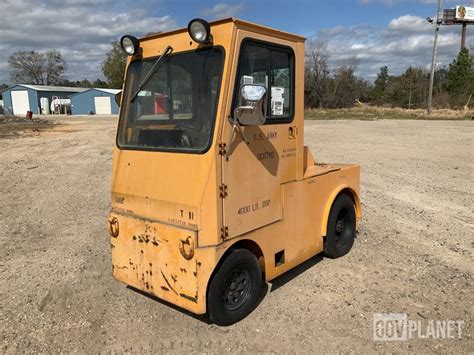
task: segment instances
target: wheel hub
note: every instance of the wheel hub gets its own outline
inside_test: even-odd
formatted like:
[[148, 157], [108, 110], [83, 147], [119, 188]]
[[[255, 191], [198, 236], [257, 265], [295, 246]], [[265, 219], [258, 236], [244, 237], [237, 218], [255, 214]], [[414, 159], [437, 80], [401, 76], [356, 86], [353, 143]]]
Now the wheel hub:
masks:
[[240, 268], [235, 268], [225, 279], [223, 291], [222, 295], [225, 306], [229, 309], [235, 309], [240, 307], [248, 298], [250, 293], [249, 282], [250, 275], [248, 270]]
[[345, 226], [345, 223], [344, 218], [340, 218], [336, 223], [335, 229], [337, 234], [341, 234], [344, 230]]

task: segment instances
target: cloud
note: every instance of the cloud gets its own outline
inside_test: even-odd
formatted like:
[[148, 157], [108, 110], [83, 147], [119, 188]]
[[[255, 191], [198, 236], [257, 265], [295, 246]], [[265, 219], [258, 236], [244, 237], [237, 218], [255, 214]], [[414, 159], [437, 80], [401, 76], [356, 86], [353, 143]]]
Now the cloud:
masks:
[[[410, 3], [415, 2], [423, 4], [437, 4], [439, 0], [359, 0], [359, 3], [363, 5], [378, 4], [387, 5], [385, 6], [390, 6], [401, 3]], [[459, 2], [459, 0], [443, 0], [442, 4], [444, 5], [448, 5], [456, 3], [457, 5]], [[468, 0], [467, 2], [472, 1], [470, 2], [474, 2], [472, 0]], [[467, 5], [466, 1], [464, 1], [464, 4]]]
[[[380, 28], [364, 25], [349, 27], [340, 26], [319, 31], [317, 35], [307, 41], [307, 49], [318, 42], [326, 42], [331, 57], [330, 62], [331, 67], [336, 67], [354, 57], [358, 59], [358, 64], [357, 74], [369, 80], [375, 79], [380, 67], [384, 65], [388, 66], [391, 74], [399, 74], [403, 72], [410, 66], [426, 69], [430, 68], [434, 34], [434, 27], [421, 17], [409, 15], [405, 15], [391, 20], [386, 27]], [[437, 61], [437, 66], [447, 66], [457, 55], [460, 49], [460, 26], [442, 26], [440, 31]], [[474, 40], [471, 34], [467, 33], [468, 47], [474, 49]]]
[[212, 8], [204, 10], [202, 13], [204, 16], [209, 17], [214, 19], [221, 18], [233, 17], [237, 15], [242, 9], [243, 7], [243, 3], [232, 4], [224, 3], [219, 3], [215, 5]]
[[[103, 77], [100, 67], [111, 42], [117, 40], [124, 34], [129, 33], [137, 36], [141, 36], [152, 31], [166, 31], [176, 27], [175, 20], [169, 16], [155, 17], [151, 15], [152, 11], [151, 5], [144, 2], [134, 8], [125, 10], [121, 2], [106, 0], [50, 0], [41, 2], [33, 0], [2, 0], [0, 4], [0, 63], [6, 63], [9, 55], [16, 51], [25, 50], [33, 50], [44, 51], [52, 49], [57, 49], [62, 53], [68, 66], [66, 76], [72, 80], [87, 78], [94, 80], [99, 77]], [[0, 65], [0, 83], [7, 82], [9, 74], [8, 66]]]

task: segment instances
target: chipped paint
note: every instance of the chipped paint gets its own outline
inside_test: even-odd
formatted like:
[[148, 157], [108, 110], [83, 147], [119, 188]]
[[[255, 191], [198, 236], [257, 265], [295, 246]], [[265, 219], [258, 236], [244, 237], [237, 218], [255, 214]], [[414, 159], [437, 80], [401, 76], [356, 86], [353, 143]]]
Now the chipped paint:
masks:
[[174, 288], [173, 288], [168, 280], [164, 274], [163, 271], [160, 271], [163, 278], [170, 289], [176, 294], [178, 294]]
[[181, 297], [186, 299], [192, 302], [197, 303], [198, 296], [197, 291], [194, 297], [187, 295], [183, 293], [180, 293], [179, 296], [181, 296]]
[[113, 274], [115, 278], [140, 290], [175, 304], [188, 304], [184, 308], [197, 312], [205, 311], [204, 299], [197, 296], [199, 269], [202, 263], [197, 260], [195, 245], [198, 233], [192, 233], [188, 230], [157, 223], [117, 215], [120, 225], [120, 237], [112, 240]]

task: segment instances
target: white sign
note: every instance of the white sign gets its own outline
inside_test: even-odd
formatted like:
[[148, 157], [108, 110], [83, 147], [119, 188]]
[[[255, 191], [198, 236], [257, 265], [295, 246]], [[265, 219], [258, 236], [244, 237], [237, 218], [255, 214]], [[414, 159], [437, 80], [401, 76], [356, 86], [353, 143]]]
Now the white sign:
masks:
[[458, 6], [456, 6], [456, 18], [457, 20], [474, 21], [474, 7]]
[[272, 87], [271, 90], [271, 102], [272, 116], [281, 116], [283, 115], [284, 101], [283, 94], [284, 96], [284, 88], [282, 87]]

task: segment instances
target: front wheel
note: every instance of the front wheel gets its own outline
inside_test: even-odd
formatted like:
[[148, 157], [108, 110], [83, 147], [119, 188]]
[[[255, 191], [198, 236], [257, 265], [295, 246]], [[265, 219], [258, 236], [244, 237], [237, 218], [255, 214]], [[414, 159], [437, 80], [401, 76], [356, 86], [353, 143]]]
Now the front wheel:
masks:
[[348, 253], [353, 246], [356, 233], [356, 221], [354, 204], [350, 196], [344, 194], [337, 197], [332, 206], [331, 209], [328, 221], [326, 238], [324, 246], [324, 251], [327, 256], [331, 258], [338, 258]]
[[257, 259], [254, 254], [247, 250], [243, 249], [238, 249], [231, 252], [223, 262], [214, 276], [211, 281], [208, 289], [207, 300], [208, 312], [210, 320], [214, 323], [220, 325], [230, 325], [244, 318], [253, 310], [257, 303], [262, 284], [262, 274]]

